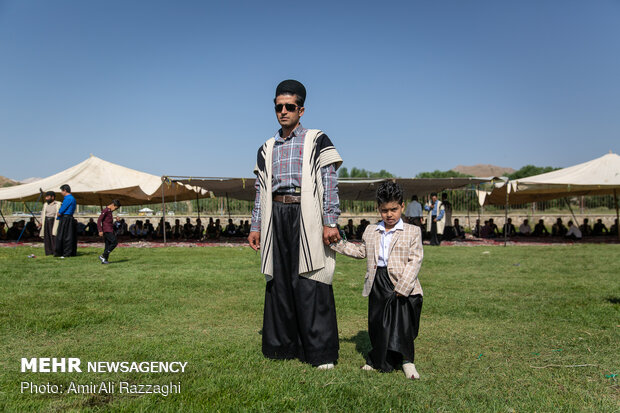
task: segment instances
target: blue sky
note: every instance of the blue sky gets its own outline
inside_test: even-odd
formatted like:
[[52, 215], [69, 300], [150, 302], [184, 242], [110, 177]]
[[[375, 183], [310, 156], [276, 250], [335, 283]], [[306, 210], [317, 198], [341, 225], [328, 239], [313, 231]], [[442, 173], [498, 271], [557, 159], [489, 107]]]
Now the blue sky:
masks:
[[526, 164], [561, 167], [583, 162], [620, 148], [620, 1], [423, 1], [385, 2], [127, 1], [41, 1], [0, 0], [0, 139], [3, 147], [0, 174], [17, 179], [50, 175], [86, 159], [90, 153], [118, 164], [156, 174], [204, 176], [250, 176], [258, 146], [278, 129], [272, 103], [275, 87], [282, 79], [296, 78], [308, 87], [304, 126], [323, 129], [332, 139], [348, 166], [375, 170], [386, 169], [401, 177], [413, 177], [417, 172], [483, 163], [518, 168]]

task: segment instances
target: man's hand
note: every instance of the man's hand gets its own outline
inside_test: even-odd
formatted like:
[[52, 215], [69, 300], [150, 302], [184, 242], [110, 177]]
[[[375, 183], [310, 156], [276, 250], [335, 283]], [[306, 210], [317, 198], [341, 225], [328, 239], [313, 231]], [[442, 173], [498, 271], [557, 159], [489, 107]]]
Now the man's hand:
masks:
[[432, 222], [438, 222], [436, 218], [432, 220], [434, 221]]
[[251, 231], [248, 237], [248, 241], [250, 245], [250, 247], [256, 251], [258, 251], [259, 248], [260, 250], [260, 232], [256, 231]]
[[323, 240], [325, 245], [329, 245], [332, 243], [337, 243], [341, 238], [338, 228], [333, 228], [326, 226], [324, 226], [323, 235]]
[[103, 236], [103, 232], [99, 232], [99, 236], [103, 237], [101, 236]]

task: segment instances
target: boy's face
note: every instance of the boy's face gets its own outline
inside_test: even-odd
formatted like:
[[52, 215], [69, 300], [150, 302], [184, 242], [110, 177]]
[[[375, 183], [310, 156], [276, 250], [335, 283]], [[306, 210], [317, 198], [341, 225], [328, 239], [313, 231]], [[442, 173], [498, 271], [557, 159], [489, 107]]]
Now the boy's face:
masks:
[[392, 229], [400, 219], [404, 209], [404, 203], [399, 204], [397, 201], [392, 201], [381, 204], [378, 208], [380, 214], [384, 222], [386, 229]]
[[115, 211], [118, 207], [116, 205], [112, 204], [110, 204], [108, 208], [112, 211]]

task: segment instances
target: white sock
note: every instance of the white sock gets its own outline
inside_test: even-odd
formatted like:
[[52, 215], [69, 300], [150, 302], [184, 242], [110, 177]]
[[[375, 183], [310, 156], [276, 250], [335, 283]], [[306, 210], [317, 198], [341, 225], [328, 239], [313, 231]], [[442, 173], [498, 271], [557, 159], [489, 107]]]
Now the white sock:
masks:
[[373, 367], [367, 364], [366, 364], [360, 368], [363, 370], [368, 371], [376, 370]]
[[410, 362], [408, 362], [403, 364], [403, 369], [405, 376], [409, 379], [420, 379], [420, 376], [416, 369], [415, 364]]
[[318, 370], [329, 370], [334, 368], [334, 364], [332, 363], [326, 363], [318, 366], [317, 367]]

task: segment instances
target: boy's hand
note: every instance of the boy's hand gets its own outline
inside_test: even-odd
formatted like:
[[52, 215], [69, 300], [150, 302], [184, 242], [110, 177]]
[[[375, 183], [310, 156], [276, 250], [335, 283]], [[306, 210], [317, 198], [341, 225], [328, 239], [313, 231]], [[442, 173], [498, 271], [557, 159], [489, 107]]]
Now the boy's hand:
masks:
[[250, 247], [256, 251], [258, 251], [259, 248], [260, 250], [260, 232], [255, 231], [251, 231], [248, 237], [248, 240]]
[[99, 232], [99, 236], [103, 236], [103, 232]]
[[329, 245], [333, 243], [337, 243], [341, 238], [338, 228], [333, 228], [326, 226], [324, 226], [323, 236], [323, 240], [325, 245]]

